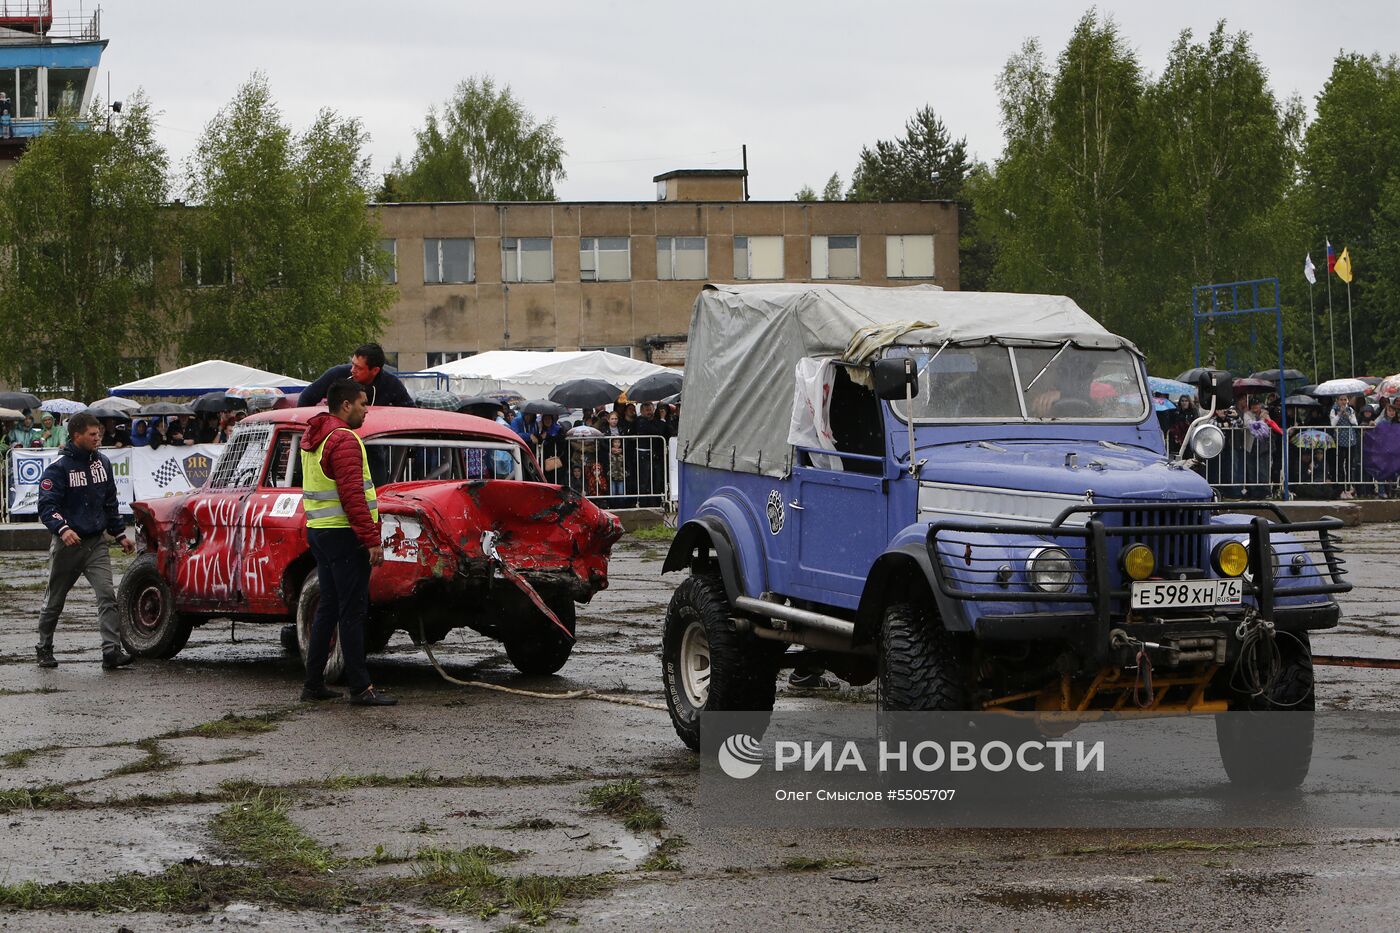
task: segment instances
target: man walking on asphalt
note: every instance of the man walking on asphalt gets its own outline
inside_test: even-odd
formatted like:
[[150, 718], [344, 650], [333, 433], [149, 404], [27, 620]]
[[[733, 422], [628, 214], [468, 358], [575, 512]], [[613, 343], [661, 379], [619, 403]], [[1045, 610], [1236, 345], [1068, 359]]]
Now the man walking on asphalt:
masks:
[[332, 381], [326, 394], [329, 411], [311, 417], [300, 445], [303, 476], [303, 501], [309, 542], [316, 564], [320, 594], [307, 652], [306, 678], [301, 695], [302, 701], [336, 699], [343, 694], [325, 687], [324, 670], [330, 653], [332, 634], [337, 632], [344, 660], [344, 677], [352, 705], [393, 706], [398, 700], [376, 689], [370, 681], [365, 662], [364, 637], [371, 567], [382, 563], [383, 557], [375, 488], [369, 470], [366, 448], [355, 431], [364, 424], [367, 406], [366, 392], [359, 382], [349, 378]]
[[350, 378], [363, 387], [368, 397], [367, 405], [375, 406], [415, 407], [415, 403], [401, 381], [392, 373], [384, 370], [385, 356], [382, 347], [377, 343], [369, 343], [359, 347], [353, 352], [350, 363], [331, 367], [301, 393], [298, 402], [300, 407], [310, 407], [318, 404], [327, 397], [330, 385], [337, 380]]
[[79, 412], [68, 421], [69, 440], [56, 460], [41, 475], [38, 508], [40, 519], [54, 536], [50, 546], [49, 578], [38, 625], [37, 663], [43, 668], [57, 667], [52, 648], [54, 633], [68, 593], [80, 575], [86, 577], [96, 596], [102, 644], [102, 667], [108, 671], [131, 663], [133, 658], [122, 650], [119, 632], [119, 618], [106, 532], [119, 540], [126, 554], [135, 550], [131, 540], [123, 536], [125, 524], [119, 513], [115, 481], [110, 461], [98, 452], [103, 433], [102, 424], [91, 413]]

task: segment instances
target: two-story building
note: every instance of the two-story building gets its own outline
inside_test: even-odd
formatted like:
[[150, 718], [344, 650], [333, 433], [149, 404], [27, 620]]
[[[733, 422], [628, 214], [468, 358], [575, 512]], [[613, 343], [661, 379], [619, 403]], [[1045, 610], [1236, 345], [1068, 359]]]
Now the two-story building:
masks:
[[952, 290], [958, 287], [958, 226], [954, 202], [874, 203], [745, 200], [744, 170], [678, 170], [656, 176], [657, 200], [633, 202], [413, 203], [375, 205], [398, 292], [382, 342], [402, 370], [413, 370], [493, 349], [607, 349], [665, 364], [683, 363], [690, 310], [700, 286], [707, 281], [843, 282], [885, 286], [930, 283]]

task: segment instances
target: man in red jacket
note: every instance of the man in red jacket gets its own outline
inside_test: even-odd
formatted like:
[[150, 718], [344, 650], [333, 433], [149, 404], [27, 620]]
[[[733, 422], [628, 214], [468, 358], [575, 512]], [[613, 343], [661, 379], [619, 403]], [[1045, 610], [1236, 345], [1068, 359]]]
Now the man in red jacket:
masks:
[[306, 677], [301, 700], [337, 699], [341, 694], [325, 687], [324, 672], [331, 648], [331, 637], [337, 630], [344, 662], [344, 677], [352, 705], [393, 706], [397, 700], [372, 686], [365, 663], [364, 638], [371, 568], [383, 561], [376, 492], [371, 479], [365, 447], [355, 430], [363, 425], [366, 414], [366, 392], [352, 379], [339, 379], [332, 383], [327, 394], [328, 412], [311, 417], [300, 444], [303, 473], [303, 501], [309, 545], [316, 560], [320, 597], [307, 648]]

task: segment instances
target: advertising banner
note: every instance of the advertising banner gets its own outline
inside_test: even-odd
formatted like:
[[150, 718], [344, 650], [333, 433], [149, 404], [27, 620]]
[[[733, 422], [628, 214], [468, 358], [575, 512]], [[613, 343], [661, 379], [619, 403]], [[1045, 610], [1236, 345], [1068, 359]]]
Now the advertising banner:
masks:
[[[224, 446], [217, 444], [152, 448], [103, 448], [101, 452], [111, 461], [121, 513], [129, 516], [133, 500], [160, 498], [186, 492], [203, 485]], [[29, 449], [17, 448], [10, 452], [9, 510], [11, 514], [33, 515], [38, 511], [39, 482], [45, 469], [60, 455], [57, 448]]]

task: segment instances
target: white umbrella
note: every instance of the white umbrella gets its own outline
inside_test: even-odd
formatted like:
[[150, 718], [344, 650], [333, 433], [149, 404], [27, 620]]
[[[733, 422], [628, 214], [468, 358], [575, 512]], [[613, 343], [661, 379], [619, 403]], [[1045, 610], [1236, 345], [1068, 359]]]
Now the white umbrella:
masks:
[[600, 430], [587, 425], [579, 425], [572, 427], [565, 436], [573, 438], [600, 437], [604, 436]]
[[0, 407], [0, 420], [20, 420], [23, 416], [22, 412], [14, 409]]
[[124, 398], [113, 396], [93, 402], [88, 408], [92, 410], [99, 411], [106, 409], [122, 412], [129, 412], [141, 407], [140, 403]]
[[1326, 381], [1315, 388], [1311, 393], [1316, 397], [1328, 397], [1358, 395], [1365, 395], [1370, 389], [1369, 384], [1361, 380], [1352, 378], [1340, 378]]
[[45, 400], [41, 406], [42, 411], [64, 415], [71, 415], [89, 408], [85, 404], [64, 398]]

